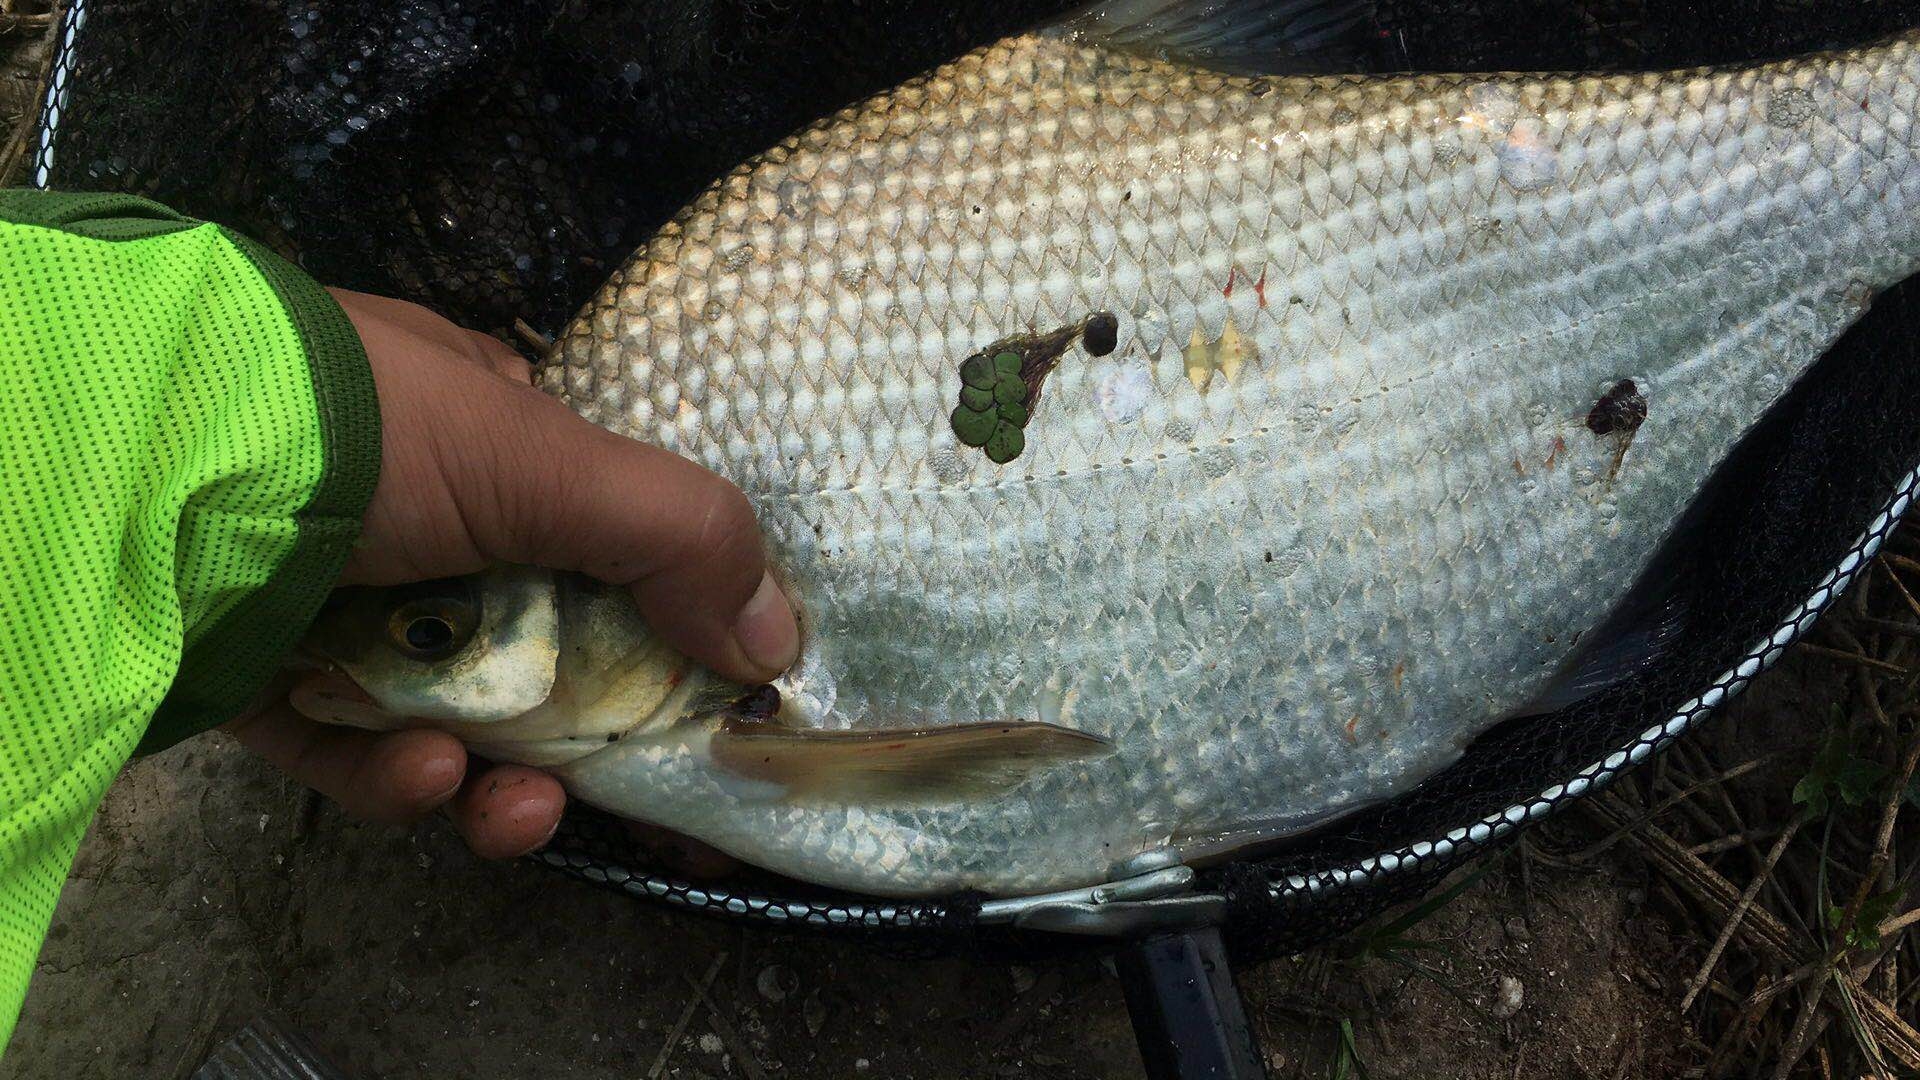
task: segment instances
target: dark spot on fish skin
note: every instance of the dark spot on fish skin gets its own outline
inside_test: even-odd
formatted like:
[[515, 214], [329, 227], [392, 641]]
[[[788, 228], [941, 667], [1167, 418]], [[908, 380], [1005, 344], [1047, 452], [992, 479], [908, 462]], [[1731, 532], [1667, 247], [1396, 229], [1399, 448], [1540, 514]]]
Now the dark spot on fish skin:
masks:
[[1117, 344], [1118, 320], [1111, 312], [1100, 311], [1093, 314], [1086, 321], [1082, 334], [1082, 344], [1089, 354], [1095, 356], [1105, 356], [1112, 353]]
[[1267, 563], [1271, 563], [1274, 561], [1274, 557], [1271, 551], [1264, 552], [1264, 561]]
[[619, 733], [611, 732], [606, 735], [606, 742], [610, 744], [619, 741]]
[[770, 720], [778, 714], [782, 700], [779, 691], [771, 685], [763, 684], [752, 689], [733, 703], [732, 711], [740, 718], [758, 720]]
[[1622, 379], [1601, 397], [1586, 417], [1586, 426], [1598, 437], [1616, 436], [1616, 443], [1613, 461], [1606, 478], [1609, 483], [1617, 476], [1637, 432], [1648, 415], [1648, 403], [1632, 379]]
[[1648, 417], [1648, 403], [1632, 379], [1622, 379], [1602, 395], [1587, 415], [1585, 426], [1597, 436], [1605, 436], [1619, 431], [1631, 437]]
[[1247, 84], [1247, 93], [1256, 98], [1264, 97], [1273, 90], [1273, 81], [1267, 77], [1257, 77], [1250, 80]]
[[1132, 195], [1130, 188], [1123, 194], [1123, 202], [1130, 202]]
[[489, 783], [489, 794], [497, 793], [500, 785], [498, 780], [495, 780]]
[[971, 209], [973, 214], [977, 215], [983, 212], [983, 208], [979, 205], [973, 205]]

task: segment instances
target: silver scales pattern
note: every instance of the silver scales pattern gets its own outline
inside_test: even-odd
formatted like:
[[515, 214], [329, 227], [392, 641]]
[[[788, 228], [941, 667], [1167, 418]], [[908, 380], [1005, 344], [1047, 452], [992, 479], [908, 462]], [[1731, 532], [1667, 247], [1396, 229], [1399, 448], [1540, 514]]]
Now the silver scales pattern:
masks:
[[[717, 183], [613, 278], [560, 343], [545, 384], [592, 421], [686, 454], [740, 483], [754, 502], [809, 629], [807, 656], [783, 688], [821, 726], [891, 727], [1017, 717], [1051, 720], [1113, 738], [1114, 758], [1052, 770], [995, 802], [908, 808], [793, 806], [744, 798], [694, 755], [637, 744], [611, 745], [560, 770], [582, 798], [698, 835], [770, 869], [867, 892], [1031, 891], [1090, 881], [1143, 847], [1260, 822], [1291, 829], [1408, 788], [1536, 691], [1626, 589], [1712, 466], [1880, 289], [1913, 271], [1920, 248], [1912, 123], [1920, 64], [1910, 39], [1834, 57], [1738, 70], [1616, 77], [1231, 78], [1039, 37], [1009, 39], [812, 127]], [[956, 443], [947, 426], [960, 360], [998, 337], [1071, 323], [1102, 308], [1120, 316], [1119, 348], [1102, 359], [1071, 350], [1037, 404], [1024, 454], [1003, 467]], [[1651, 415], [1629, 443], [1585, 430], [1586, 410], [1622, 377], [1646, 391]]]

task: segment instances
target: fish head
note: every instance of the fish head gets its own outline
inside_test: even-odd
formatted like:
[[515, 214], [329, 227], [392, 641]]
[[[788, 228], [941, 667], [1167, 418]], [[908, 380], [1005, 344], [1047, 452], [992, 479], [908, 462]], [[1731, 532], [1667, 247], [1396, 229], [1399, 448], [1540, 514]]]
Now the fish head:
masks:
[[472, 576], [399, 586], [339, 590], [315, 623], [300, 650], [317, 671], [298, 681], [288, 696], [295, 710], [312, 719], [377, 730], [428, 726], [449, 732], [498, 759], [546, 765], [567, 761], [649, 725], [669, 726], [686, 716], [695, 691], [718, 683], [648, 630], [626, 590], [581, 577], [528, 567], [502, 565]]
[[406, 718], [480, 725], [519, 717], [546, 703], [555, 688], [561, 632], [554, 575], [527, 567], [500, 567], [476, 575], [386, 587], [359, 587], [337, 590], [300, 647], [303, 657], [316, 662], [323, 672], [296, 685], [295, 707], [322, 720], [383, 729], [407, 726]]

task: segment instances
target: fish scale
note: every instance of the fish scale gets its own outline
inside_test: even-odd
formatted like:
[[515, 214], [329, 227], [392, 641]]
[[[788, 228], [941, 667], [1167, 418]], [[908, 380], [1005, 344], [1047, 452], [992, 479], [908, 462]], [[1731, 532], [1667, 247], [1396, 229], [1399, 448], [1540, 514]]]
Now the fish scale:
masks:
[[[785, 798], [730, 771], [705, 737], [594, 737], [554, 770], [578, 798], [683, 831], [777, 872], [871, 893], [1029, 892], [1099, 881], [1115, 862], [1167, 843], [1208, 851], [1221, 836], [1282, 836], [1401, 793], [1454, 761], [1473, 737], [1573, 683], [1583, 637], [1622, 679], [1645, 657], [1610, 657], [1598, 635], [1730, 449], [1863, 309], [1872, 295], [1920, 266], [1914, 119], [1920, 69], [1914, 38], [1778, 64], [1660, 74], [1291, 78], [1227, 76], [1046, 33], [1007, 39], [816, 124], [721, 179], [614, 275], [558, 343], [541, 383], [592, 422], [687, 455], [741, 485], [806, 629], [802, 660], [781, 683], [786, 725], [872, 732], [1039, 720], [1106, 738], [1112, 754], [1035, 767], [1004, 794], [900, 800]], [[963, 360], [1020, 334], [1046, 335], [1104, 310], [1119, 323], [1110, 353], [1070, 345], [1025, 413], [1024, 449], [1003, 465], [957, 439], [952, 423]], [[1645, 398], [1645, 421], [1613, 435], [1588, 430], [1588, 413], [1627, 382]]]

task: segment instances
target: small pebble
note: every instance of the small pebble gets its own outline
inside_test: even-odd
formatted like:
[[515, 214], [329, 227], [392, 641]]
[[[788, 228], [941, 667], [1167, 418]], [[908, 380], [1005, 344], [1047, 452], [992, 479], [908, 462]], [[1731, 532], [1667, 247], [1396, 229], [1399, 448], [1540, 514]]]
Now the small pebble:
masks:
[[1010, 970], [1014, 990], [1016, 994], [1023, 994], [1032, 989], [1037, 980], [1033, 970], [1025, 967], [1014, 966]]
[[710, 1032], [701, 1035], [698, 1042], [701, 1051], [708, 1054], [720, 1054], [724, 1049], [724, 1042], [715, 1034]]
[[1527, 942], [1533, 940], [1533, 934], [1525, 919], [1516, 915], [1508, 918], [1505, 922], [1505, 931], [1508, 937], [1517, 942]]
[[1508, 1019], [1517, 1014], [1524, 1002], [1524, 986], [1518, 978], [1502, 975], [1498, 981], [1499, 991], [1498, 998], [1491, 1010], [1493, 1015], [1499, 1019]]
[[798, 989], [798, 977], [791, 969], [783, 965], [775, 964], [763, 968], [756, 977], [756, 987], [761, 996], [772, 1002], [781, 1002]]
[[826, 1007], [820, 997], [820, 993], [817, 989], [809, 993], [803, 1003], [802, 1009], [803, 1021], [810, 1036], [817, 1036], [823, 1027], [826, 1019]]

